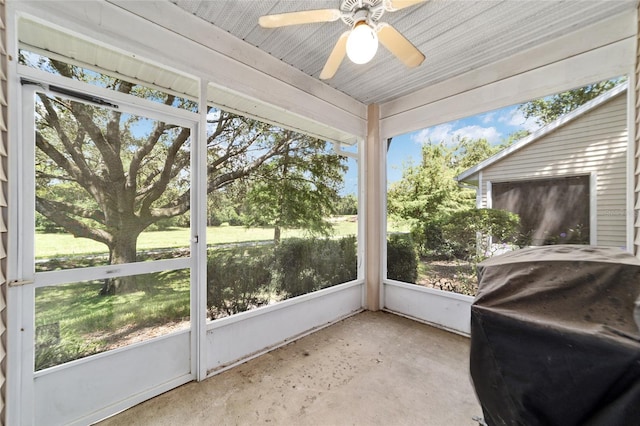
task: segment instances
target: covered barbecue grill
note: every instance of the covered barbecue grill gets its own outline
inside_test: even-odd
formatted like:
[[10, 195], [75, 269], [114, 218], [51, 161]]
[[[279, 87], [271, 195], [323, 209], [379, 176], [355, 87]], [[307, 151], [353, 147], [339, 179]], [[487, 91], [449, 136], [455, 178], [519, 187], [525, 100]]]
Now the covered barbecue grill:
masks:
[[471, 346], [470, 365], [472, 380], [488, 425], [564, 426], [579, 425], [640, 425], [640, 260], [616, 248], [565, 245], [540, 247], [520, 250], [486, 260], [478, 266], [479, 290], [471, 310]]

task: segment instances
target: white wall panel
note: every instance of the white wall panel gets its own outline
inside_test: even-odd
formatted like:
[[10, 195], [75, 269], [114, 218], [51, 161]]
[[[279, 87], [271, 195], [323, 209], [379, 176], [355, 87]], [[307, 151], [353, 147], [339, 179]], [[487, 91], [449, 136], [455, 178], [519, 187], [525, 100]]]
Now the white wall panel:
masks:
[[384, 282], [384, 289], [385, 310], [406, 316], [466, 335], [470, 334], [471, 305], [474, 299], [473, 297], [399, 282]]
[[361, 310], [363, 286], [361, 282], [343, 284], [282, 302], [276, 305], [261, 308], [231, 317], [217, 320], [208, 326], [206, 342], [207, 348], [207, 370], [210, 375], [225, 367], [264, 352], [312, 330], [329, 324]]
[[81, 360], [36, 373], [35, 382], [35, 397], [34, 404], [38, 407], [34, 421], [36, 425], [88, 424], [103, 418], [193, 379], [189, 351], [184, 350], [190, 346], [190, 332], [182, 332], [137, 345], [94, 356], [93, 359]]

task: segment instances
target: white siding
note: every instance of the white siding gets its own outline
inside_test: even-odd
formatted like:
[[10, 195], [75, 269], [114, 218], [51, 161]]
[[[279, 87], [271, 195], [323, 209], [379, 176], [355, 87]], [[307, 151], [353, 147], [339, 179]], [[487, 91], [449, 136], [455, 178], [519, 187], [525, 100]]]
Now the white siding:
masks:
[[[6, 51], [6, 31], [3, 24], [0, 28], [0, 149], [0, 259], [6, 258], [6, 241], [7, 229], [4, 219], [7, 213], [7, 206], [5, 194], [7, 194], [6, 172], [5, 168], [7, 152], [6, 146], [7, 136], [6, 118], [8, 118], [7, 106], [5, 101], [7, 97], [6, 77], [7, 73], [8, 57]], [[5, 402], [6, 388], [5, 384], [6, 370], [6, 363], [5, 359], [6, 349], [6, 337], [5, 333], [6, 327], [6, 312], [4, 312], [6, 307], [6, 289], [7, 285], [6, 276], [6, 260], [0, 260], [0, 424], [5, 424]], [[4, 2], [0, 3], [0, 22], [6, 22], [6, 12]]]
[[635, 185], [634, 192], [635, 199], [634, 210], [634, 251], [637, 257], [640, 257], [640, 190], [636, 189], [640, 182], [640, 106], [638, 103], [640, 99], [640, 8], [639, 4], [636, 16], [637, 21], [636, 32], [637, 44], [636, 42], [635, 73], [634, 78], [630, 81], [636, 84], [630, 84], [629, 91], [635, 95], [630, 98], [634, 107], [633, 120], [629, 120], [633, 130], [635, 139], [634, 160], [635, 168], [633, 173]]
[[[628, 135], [627, 131], [626, 96], [620, 95], [505, 158], [483, 169], [483, 181], [490, 182], [522, 181], [529, 179], [597, 174], [597, 245], [626, 247], [626, 155]], [[486, 183], [483, 187], [482, 205], [487, 206]]]

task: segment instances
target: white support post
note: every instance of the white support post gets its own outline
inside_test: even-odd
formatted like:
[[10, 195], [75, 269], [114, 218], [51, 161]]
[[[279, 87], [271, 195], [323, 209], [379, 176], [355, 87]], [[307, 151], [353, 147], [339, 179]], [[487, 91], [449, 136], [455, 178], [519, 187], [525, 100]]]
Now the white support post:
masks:
[[192, 288], [195, 284], [195, 289], [191, 288], [194, 300], [191, 306], [195, 308], [195, 315], [192, 315], [192, 320], [195, 320], [195, 327], [192, 327], [192, 331], [197, 337], [192, 337], [192, 353], [195, 360], [195, 376], [198, 381], [204, 380], [207, 376], [207, 349], [206, 345], [207, 323], [207, 206], [207, 118], [208, 106], [207, 101], [208, 81], [200, 78], [199, 117], [198, 132], [193, 154], [195, 158], [194, 173], [192, 188], [192, 205], [194, 209], [192, 220], [195, 220], [195, 225], [192, 225], [193, 238], [197, 241], [193, 246], [194, 253], [192, 257], [195, 261], [192, 269], [195, 276], [192, 280]]
[[367, 136], [365, 150], [365, 170], [366, 206], [364, 214], [365, 220], [365, 293], [365, 308], [372, 311], [376, 311], [382, 308], [381, 304], [382, 270], [381, 266], [383, 261], [380, 254], [383, 252], [382, 221], [383, 208], [382, 203], [382, 170], [381, 166], [382, 144], [380, 137], [379, 116], [379, 105], [373, 104], [368, 106], [368, 117]]

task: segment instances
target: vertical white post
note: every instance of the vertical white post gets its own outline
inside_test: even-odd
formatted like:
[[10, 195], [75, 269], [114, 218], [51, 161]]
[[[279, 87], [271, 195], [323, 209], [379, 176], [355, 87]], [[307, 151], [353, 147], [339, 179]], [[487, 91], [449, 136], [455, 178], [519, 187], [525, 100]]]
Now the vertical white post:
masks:
[[368, 106], [368, 117], [367, 136], [365, 150], [365, 184], [366, 206], [364, 214], [365, 220], [365, 308], [372, 311], [381, 310], [382, 264], [381, 253], [383, 252], [382, 225], [382, 202], [383, 198], [381, 161], [382, 153], [382, 143], [380, 139], [380, 130], [379, 107], [376, 103]]
[[192, 162], [194, 166], [192, 181], [192, 220], [196, 222], [192, 226], [193, 237], [196, 243], [192, 243], [192, 272], [194, 276], [192, 280], [192, 294], [195, 299], [191, 305], [193, 310], [191, 318], [194, 322], [192, 326], [192, 356], [196, 361], [191, 363], [195, 371], [196, 380], [200, 381], [205, 379], [207, 375], [206, 348], [207, 292], [207, 240], [206, 236], [207, 226], [207, 115], [208, 109], [207, 104], [208, 84], [206, 80], [200, 79], [200, 94], [198, 111], [200, 115], [197, 134], [193, 139], [195, 145], [192, 154], [195, 158]]
[[478, 185], [476, 189], [476, 208], [480, 209], [481, 208], [483, 207], [482, 203], [483, 181], [483, 171], [481, 170], [478, 175]]

